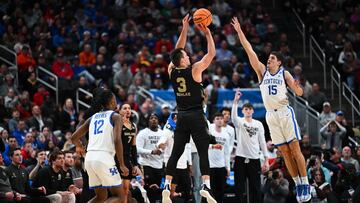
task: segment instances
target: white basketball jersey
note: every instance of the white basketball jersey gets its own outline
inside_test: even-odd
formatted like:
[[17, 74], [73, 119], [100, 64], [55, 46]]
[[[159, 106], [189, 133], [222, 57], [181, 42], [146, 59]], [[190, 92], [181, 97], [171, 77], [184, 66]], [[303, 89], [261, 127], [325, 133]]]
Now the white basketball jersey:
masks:
[[88, 144], [87, 151], [105, 151], [111, 153], [114, 157], [115, 153], [115, 149], [113, 131], [113, 124], [111, 120], [111, 115], [116, 112], [110, 110], [109, 111], [105, 111], [94, 114], [91, 119], [89, 127], [89, 140]]
[[260, 84], [260, 88], [263, 101], [266, 110], [270, 110], [279, 109], [288, 105], [287, 88], [287, 87], [285, 79], [285, 70], [281, 67], [280, 67], [277, 73], [273, 75], [268, 71], [268, 68], [266, 68], [263, 78]]

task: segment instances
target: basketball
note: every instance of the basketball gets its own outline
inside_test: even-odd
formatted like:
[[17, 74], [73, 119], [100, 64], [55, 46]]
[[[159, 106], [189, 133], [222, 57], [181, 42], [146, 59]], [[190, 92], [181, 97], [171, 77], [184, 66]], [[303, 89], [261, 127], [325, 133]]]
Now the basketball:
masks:
[[196, 10], [193, 15], [193, 20], [195, 24], [202, 24], [206, 26], [209, 26], [211, 24], [212, 20], [212, 15], [210, 11], [204, 8], [201, 8]]

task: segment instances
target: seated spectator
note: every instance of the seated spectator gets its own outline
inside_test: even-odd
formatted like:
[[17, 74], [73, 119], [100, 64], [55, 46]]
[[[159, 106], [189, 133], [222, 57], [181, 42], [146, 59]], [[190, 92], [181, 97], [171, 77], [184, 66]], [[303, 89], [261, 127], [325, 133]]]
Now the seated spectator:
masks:
[[67, 61], [66, 60], [62, 54], [58, 54], [52, 66], [52, 72], [56, 75], [57, 75], [60, 80], [60, 81], [64, 80], [66, 81], [71, 80], [74, 75], [74, 73], [69, 62]]
[[300, 142], [301, 151], [304, 156], [305, 160], [308, 160], [306, 159], [310, 158], [312, 151], [313, 150], [311, 144], [310, 140], [310, 136], [306, 134], [305, 133], [302, 137], [302, 140]]
[[357, 58], [356, 53], [354, 50], [351, 42], [346, 42], [343, 49], [340, 53], [338, 59], [338, 64], [342, 66], [347, 60], [347, 56], [348, 54], [352, 54], [353, 58], [355, 59]]
[[75, 146], [71, 140], [71, 137], [72, 133], [73, 132], [69, 131], [65, 133], [65, 141], [62, 151], [66, 151], [70, 150], [75, 147]]
[[312, 87], [312, 91], [310, 95], [308, 97], [308, 99], [307, 99], [310, 106], [320, 113], [321, 113], [322, 109], [323, 109], [323, 105], [327, 100], [326, 96], [321, 90], [320, 92], [320, 87], [317, 83], [313, 83]]
[[4, 101], [5, 107], [10, 109], [15, 108], [19, 101], [19, 96], [17, 95], [15, 90], [11, 88], [10, 88], [7, 93], [8, 94], [4, 97]]
[[32, 108], [32, 117], [27, 120], [27, 126], [34, 127], [38, 131], [39, 131], [50, 121], [46, 121], [50, 118], [43, 117], [42, 114], [40, 107], [38, 105], [34, 105]]
[[69, 130], [74, 131], [76, 126], [77, 120], [77, 118], [75, 108], [73, 102], [74, 101], [70, 98], [67, 98], [62, 108], [62, 110], [59, 114], [59, 122], [60, 130], [63, 132], [65, 132]]
[[312, 180], [314, 178], [311, 173], [313, 169], [314, 170], [321, 170], [324, 175], [325, 181], [330, 184], [331, 184], [331, 175], [329, 170], [323, 166], [321, 160], [318, 156], [312, 155], [309, 160], [307, 164], [307, 173], [309, 180]]
[[324, 149], [331, 149], [334, 147], [341, 149], [342, 147], [342, 141], [346, 134], [346, 129], [340, 125], [337, 121], [333, 120], [334, 121], [330, 121], [324, 126], [320, 129], [320, 134], [323, 140], [321, 144]]
[[16, 106], [20, 113], [20, 118], [26, 120], [31, 116], [31, 112], [32, 102], [31, 103], [29, 92], [25, 91], [23, 91], [19, 97], [19, 101]]
[[[23, 45], [21, 51], [17, 56], [17, 62], [19, 73], [19, 78], [20, 84], [24, 84], [28, 76], [29, 72], [33, 72], [34, 66], [35, 68], [36, 63], [31, 54], [30, 47], [27, 45]], [[30, 71], [28, 70], [33, 69]]]
[[103, 55], [102, 54], [98, 54], [96, 57], [96, 62], [94, 66], [92, 67], [91, 72], [97, 80], [100, 80], [107, 85], [109, 85], [111, 77], [109, 77], [112, 73], [112, 69], [110, 65], [106, 62]]
[[231, 52], [228, 48], [228, 45], [226, 41], [227, 40], [225, 40], [221, 41], [221, 43], [220, 48], [216, 49], [216, 61], [221, 63], [225, 65], [225, 64], [230, 63], [230, 61], [232, 54], [232, 50]]
[[[32, 157], [34, 152], [34, 150], [31, 142], [24, 142], [24, 144], [21, 150], [22, 160], [22, 164], [25, 168], [26, 167], [35, 163], [36, 163], [36, 160]], [[26, 137], [31, 136], [32, 138], [32, 134], [27, 132]]]
[[304, 91], [303, 96], [306, 99], [308, 99], [312, 92], [312, 86], [309, 81], [308, 81], [304, 75], [301, 75], [299, 79], [300, 84], [302, 87]]
[[352, 156], [352, 152], [350, 148], [350, 147], [347, 146], [343, 148], [342, 152], [342, 156], [341, 161], [344, 163], [353, 164], [355, 167], [356, 171], [360, 170], [359, 166], [359, 162], [355, 159]]
[[36, 164], [31, 165], [27, 167], [27, 171], [29, 172], [29, 179], [31, 180], [35, 179], [36, 176], [41, 169], [48, 165], [48, 162], [45, 150], [41, 149], [40, 149], [35, 152], [36, 162], [37, 160]]
[[73, 152], [69, 151], [64, 151], [65, 159], [63, 166], [63, 171], [65, 175], [64, 182], [66, 188], [70, 188], [68, 189], [73, 192], [76, 196], [77, 195], [81, 193], [81, 189], [80, 189], [74, 185], [74, 183], [72, 175], [72, 168], [74, 165], [74, 163]]
[[8, 125], [8, 121], [9, 121], [11, 117], [11, 113], [10, 109], [6, 108], [4, 104], [4, 99], [1, 95], [0, 98], [0, 126], [6, 126]]
[[10, 89], [13, 89], [17, 95], [18, 93], [19, 95], [18, 87], [15, 82], [14, 80], [14, 76], [10, 73], [9, 73], [5, 75], [5, 80], [0, 82], [0, 96], [4, 96], [5, 97]]
[[283, 173], [281, 172], [282, 171], [278, 169], [273, 171], [269, 171], [265, 184], [262, 190], [263, 190], [264, 194], [264, 203], [271, 203], [276, 202], [281, 203], [285, 203], [289, 194], [289, 184], [288, 180], [283, 177]]
[[50, 156], [50, 166], [47, 166], [41, 169], [33, 181], [33, 186], [36, 187], [44, 186], [46, 189], [47, 198], [48, 198], [53, 202], [71, 203], [75, 203], [75, 196], [70, 187], [66, 187], [65, 179], [66, 177], [62, 170], [64, 165], [64, 153], [60, 151], [54, 151]]
[[333, 121], [336, 119], [336, 114], [333, 112], [332, 112], [330, 103], [328, 102], [324, 102], [323, 105], [323, 110], [320, 115], [319, 120], [320, 118], [320, 126], [322, 127], [328, 123], [328, 122]]
[[20, 119], [20, 114], [19, 110], [15, 109], [13, 109], [12, 112], [12, 118], [9, 120], [8, 125], [9, 132], [11, 133], [16, 130], [18, 123]]
[[126, 92], [130, 86], [133, 79], [133, 75], [131, 72], [127, 63], [123, 63], [122, 65], [121, 63], [121, 68], [119, 71], [115, 72], [113, 79], [113, 86], [116, 88], [122, 87]]
[[44, 104], [45, 97], [50, 95], [50, 93], [46, 90], [45, 86], [41, 85], [40, 85], [37, 90], [38, 91], [34, 94], [33, 99], [34, 106], [35, 105], [42, 106], [43, 102]]
[[7, 143], [5, 143], [5, 150], [2, 154], [3, 159], [6, 166], [10, 165], [11, 163], [10, 156], [9, 158], [9, 153], [16, 148], [20, 147], [19, 146], [17, 141], [15, 137], [11, 136], [10, 136]]
[[19, 145], [22, 146], [25, 138], [25, 136], [28, 131], [28, 129], [24, 120], [19, 120], [18, 125], [17, 123], [17, 128], [16, 130], [12, 132], [12, 134], [16, 139]]
[[32, 188], [29, 183], [29, 175], [27, 171], [21, 167], [22, 161], [22, 157], [20, 148], [15, 148], [14, 150], [10, 152], [10, 157], [12, 161], [12, 164], [8, 166], [5, 170], [6, 173], [9, 178], [11, 186], [11, 188], [20, 195], [17, 195], [21, 201], [22, 202], [48, 202], [50, 203], [49, 199], [45, 198], [44, 195], [46, 194], [46, 190], [44, 186], [40, 186], [36, 188]]
[[[95, 65], [96, 61], [96, 57], [94, 53], [92, 51], [91, 45], [89, 44], [85, 44], [82, 52], [80, 52], [79, 57], [79, 62], [80, 66], [84, 67], [85, 69], [89, 70]], [[85, 34], [86, 30], [84, 33]]]
[[77, 55], [76, 54], [72, 60], [72, 64], [71, 66], [75, 75], [75, 76], [80, 77], [82, 76], [85, 77], [90, 84], [94, 84], [95, 82], [95, 77], [89, 72], [90, 70], [91, 69], [87, 69], [80, 65], [79, 60], [79, 56]]
[[347, 53], [346, 55], [345, 62], [342, 67], [342, 73], [343, 71], [342, 78], [343, 76], [347, 84], [351, 90], [355, 90], [355, 77], [356, 73], [360, 71], [360, 62], [353, 53]]
[[73, 181], [75, 186], [80, 189], [84, 188], [83, 187], [83, 182], [82, 171], [84, 167], [83, 165], [83, 161], [81, 157], [76, 153], [73, 154], [74, 164], [71, 169]]
[[337, 202], [337, 199], [334, 192], [332, 190], [331, 185], [327, 182], [325, 181], [325, 177], [323, 171], [320, 169], [313, 169], [311, 172], [311, 176], [314, 177], [310, 181], [314, 182], [311, 185], [312, 202], [322, 203], [331, 202]]

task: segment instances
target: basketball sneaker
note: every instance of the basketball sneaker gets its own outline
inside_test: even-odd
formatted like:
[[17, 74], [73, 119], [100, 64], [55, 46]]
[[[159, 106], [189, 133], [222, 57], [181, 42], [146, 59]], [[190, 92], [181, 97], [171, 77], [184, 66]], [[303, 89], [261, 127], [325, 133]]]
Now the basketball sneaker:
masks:
[[296, 198], [299, 203], [303, 202], [302, 201], [303, 189], [303, 185], [297, 185], [295, 186], [296, 194]]
[[202, 188], [200, 191], [200, 195], [205, 198], [206, 198], [207, 202], [210, 203], [217, 203], [217, 202], [213, 196], [210, 189], [204, 184], [203, 183]]
[[167, 183], [164, 187], [163, 191], [162, 192], [162, 203], [172, 203], [172, 201], [170, 197], [170, 185], [168, 184]]
[[302, 202], [306, 202], [310, 201], [311, 197], [310, 186], [309, 184], [305, 184], [307, 185], [303, 185], [303, 189], [302, 198], [301, 197], [302, 201]]

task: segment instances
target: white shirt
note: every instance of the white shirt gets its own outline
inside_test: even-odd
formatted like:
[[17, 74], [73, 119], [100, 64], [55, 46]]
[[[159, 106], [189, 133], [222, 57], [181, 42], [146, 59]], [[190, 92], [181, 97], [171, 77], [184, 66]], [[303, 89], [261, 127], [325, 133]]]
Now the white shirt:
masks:
[[94, 114], [91, 118], [89, 126], [89, 140], [87, 148], [87, 151], [104, 151], [109, 152], [113, 157], [115, 154], [115, 148], [113, 132], [113, 124], [111, 120], [112, 114], [116, 112], [109, 110], [111, 111], [105, 111]]
[[265, 157], [268, 157], [267, 153], [267, 149], [264, 132], [264, 128], [261, 122], [254, 119], [250, 122], [248, 122], [243, 118], [238, 117], [237, 110], [238, 112], [237, 104], [233, 104], [231, 115], [232, 121], [235, 126], [237, 137], [236, 156], [239, 156], [247, 158], [256, 159], [260, 159], [261, 157], [260, 149]]
[[136, 142], [137, 152], [139, 156], [139, 164], [145, 166], [149, 166], [153, 168], [160, 169], [163, 167], [163, 154], [159, 155], [153, 155], [151, 154], [152, 150], [156, 149], [156, 145], [160, 139], [163, 135], [163, 131], [160, 129], [156, 130], [158, 131], [153, 131], [148, 128], [144, 128], [146, 129], [141, 130], [137, 136], [136, 138]]
[[287, 87], [285, 79], [285, 71], [281, 66], [278, 71], [278, 72], [273, 75], [266, 69], [262, 80], [260, 83], [260, 89], [263, 100], [264, 105], [266, 109], [266, 110], [270, 110], [279, 109], [283, 107], [285, 107], [289, 104], [287, 94]]
[[212, 149], [212, 145], [209, 145], [209, 149], [208, 153], [209, 159], [210, 168], [221, 168], [225, 167], [228, 170], [230, 170], [230, 152], [229, 148], [230, 142], [230, 137], [225, 128], [221, 127], [221, 131], [219, 132], [216, 131], [215, 126], [209, 130], [211, 135], [215, 137], [217, 143], [222, 145], [223, 149]]
[[[171, 154], [173, 148], [174, 142], [174, 132], [171, 130], [165, 127], [164, 126], [163, 133], [163, 134], [157, 144], [158, 147], [161, 144], [166, 144], [166, 147], [164, 151], [164, 160], [165, 166], [166, 166]], [[180, 169], [186, 169], [188, 165], [192, 165], [191, 150], [191, 144], [189, 143], [188, 142], [185, 146], [184, 152], [183, 153], [179, 159], [177, 164], [177, 168]]]
[[[233, 150], [234, 146], [235, 138], [235, 130], [232, 126], [228, 125], [225, 126], [227, 127], [223, 127], [223, 129], [229, 136], [229, 154], [231, 154]], [[212, 123], [211, 125], [210, 123], [209, 130], [211, 129], [214, 129], [215, 128], [215, 124]]]

